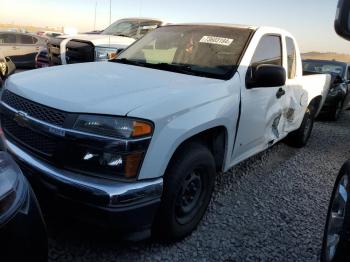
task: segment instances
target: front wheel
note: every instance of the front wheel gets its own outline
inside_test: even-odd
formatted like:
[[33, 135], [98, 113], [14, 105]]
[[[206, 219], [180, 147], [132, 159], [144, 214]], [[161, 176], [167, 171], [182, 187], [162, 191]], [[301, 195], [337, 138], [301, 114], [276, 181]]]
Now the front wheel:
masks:
[[216, 172], [214, 159], [208, 148], [200, 143], [189, 143], [176, 153], [168, 167], [164, 179], [164, 190], [161, 204], [154, 223], [154, 233], [161, 238], [165, 240], [174, 240], [183, 238], [192, 232], [197, 226], [205, 213], [210, 202], [215, 182]]
[[307, 143], [311, 135], [314, 123], [314, 117], [309, 107], [306, 111], [301, 125], [300, 128], [292, 132], [288, 135], [286, 139], [286, 143], [291, 146], [299, 148], [306, 146]]

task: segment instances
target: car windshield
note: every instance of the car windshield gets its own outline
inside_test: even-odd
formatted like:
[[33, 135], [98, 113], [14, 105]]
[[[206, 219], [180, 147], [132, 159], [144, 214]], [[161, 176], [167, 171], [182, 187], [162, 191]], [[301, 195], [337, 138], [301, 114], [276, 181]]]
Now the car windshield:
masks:
[[149, 32], [155, 29], [161, 25], [161, 21], [151, 20], [121, 20], [123, 21], [118, 21], [111, 25], [101, 33], [107, 35], [109, 35], [124, 36], [133, 38], [138, 39], [140, 38]]
[[180, 73], [227, 80], [233, 76], [246, 45], [252, 32], [252, 29], [220, 26], [190, 26], [181, 25], [177, 26], [169, 26], [160, 28], [150, 33], [127, 49], [114, 61], [117, 62], [133, 64], [139, 66], [150, 67], [162, 70], [172, 71]]
[[340, 63], [336, 63], [325, 61], [303, 61], [303, 70], [308, 72], [323, 73], [329, 73], [336, 74], [342, 76], [344, 75], [345, 69], [345, 65], [343, 65]]

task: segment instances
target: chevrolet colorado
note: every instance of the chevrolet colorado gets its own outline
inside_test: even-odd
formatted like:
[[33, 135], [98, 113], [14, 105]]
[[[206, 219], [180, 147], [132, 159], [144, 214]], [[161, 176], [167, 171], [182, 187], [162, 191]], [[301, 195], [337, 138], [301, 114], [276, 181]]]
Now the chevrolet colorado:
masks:
[[306, 145], [312, 131], [314, 119], [322, 106], [330, 85], [330, 76], [321, 74], [303, 76], [301, 59], [297, 43], [291, 34], [281, 29], [265, 27], [201, 24], [166, 25], [148, 34], [128, 48], [118, 58], [108, 62], [79, 64], [48, 68], [13, 75], [6, 81], [1, 100], [1, 116], [2, 138], [6, 149], [17, 161], [30, 181], [39, 189], [45, 189], [47, 199], [50, 194], [64, 203], [64, 211], [70, 214], [143, 237], [153, 233], [166, 239], [180, 239], [196, 228], [205, 212], [210, 201], [217, 172], [226, 171], [238, 163], [272, 146], [284, 138], [291, 146], [301, 147]]

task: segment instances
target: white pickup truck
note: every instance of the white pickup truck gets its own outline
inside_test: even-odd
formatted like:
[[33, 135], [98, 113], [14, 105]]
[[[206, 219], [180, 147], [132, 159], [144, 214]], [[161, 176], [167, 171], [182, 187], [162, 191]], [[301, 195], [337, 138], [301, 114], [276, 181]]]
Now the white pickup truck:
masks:
[[2, 137], [6, 150], [13, 155], [37, 190], [46, 189], [46, 200], [51, 194], [65, 203], [63, 211], [106, 226], [111, 226], [139, 237], [152, 232], [168, 239], [182, 238], [195, 229], [205, 212], [210, 201], [217, 172], [226, 171], [238, 163], [270, 147], [283, 139], [293, 146], [300, 147], [306, 145], [312, 131], [314, 119], [322, 105], [330, 84], [330, 75], [302, 75], [302, 65], [298, 47], [292, 35], [280, 29], [261, 27], [226, 25], [196, 25], [188, 24], [162, 27], [148, 34], [127, 49], [116, 59], [109, 62], [80, 64], [48, 68], [14, 75], [7, 80], [1, 99], [1, 117]]
[[99, 61], [106, 61], [120, 52], [147, 33], [165, 24], [164, 22], [157, 19], [149, 18], [125, 18], [117, 21], [101, 32], [92, 34], [92, 33], [73, 35], [64, 35], [53, 38], [51, 38], [48, 44], [48, 51], [49, 65], [53, 66], [57, 65]]

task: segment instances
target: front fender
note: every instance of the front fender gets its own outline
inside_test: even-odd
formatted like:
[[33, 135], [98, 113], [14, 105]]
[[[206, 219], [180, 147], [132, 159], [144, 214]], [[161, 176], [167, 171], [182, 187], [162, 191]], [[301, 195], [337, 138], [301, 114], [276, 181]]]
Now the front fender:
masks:
[[[228, 135], [226, 141], [226, 160], [230, 159], [230, 155], [234, 142], [234, 135], [239, 112], [239, 94], [228, 96], [222, 98], [189, 110], [184, 111], [170, 117], [165, 118], [157, 122], [156, 128], [150, 145], [144, 160], [139, 176], [139, 180], [155, 178], [163, 176], [170, 161], [175, 151], [183, 142], [200, 133], [219, 126], [225, 127]], [[229, 164], [225, 161], [225, 165]]]

